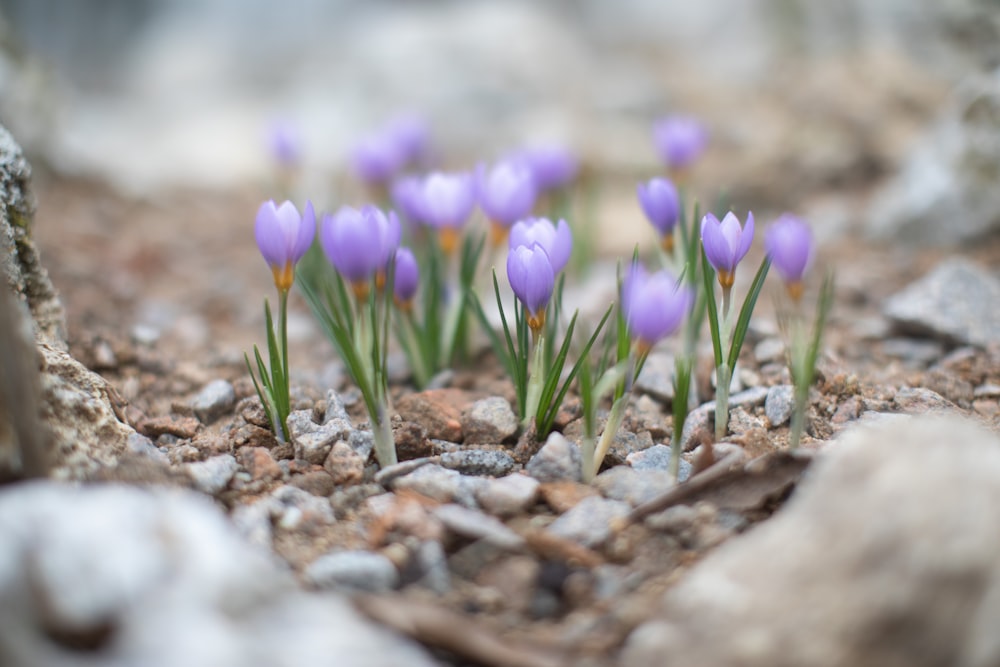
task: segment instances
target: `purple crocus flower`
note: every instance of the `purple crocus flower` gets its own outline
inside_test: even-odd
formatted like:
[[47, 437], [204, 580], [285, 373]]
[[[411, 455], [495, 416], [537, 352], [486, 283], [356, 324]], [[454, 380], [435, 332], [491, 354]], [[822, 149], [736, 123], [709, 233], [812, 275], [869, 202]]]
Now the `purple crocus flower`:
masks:
[[728, 212], [721, 222], [711, 212], [705, 215], [701, 224], [701, 239], [708, 260], [718, 273], [718, 279], [723, 288], [727, 290], [733, 286], [736, 267], [749, 250], [754, 235], [754, 219], [752, 213], [748, 213], [746, 224], [742, 228], [735, 214]]
[[400, 232], [399, 221], [391, 211], [388, 216], [374, 206], [368, 205], [359, 210], [345, 206], [332, 215], [324, 215], [320, 230], [320, 244], [329, 260], [343, 277], [354, 285], [356, 294], [360, 294], [361, 286], [367, 287], [367, 282], [379, 272], [383, 270], [399, 242]]
[[573, 239], [571, 230], [565, 220], [560, 219], [556, 225], [546, 218], [529, 218], [513, 224], [510, 232], [509, 245], [511, 251], [520, 246], [531, 246], [536, 244], [544, 249], [549, 259], [554, 272], [558, 274], [566, 265], [571, 255]]
[[316, 222], [314, 210], [311, 202], [307, 201], [301, 216], [293, 203], [285, 200], [279, 207], [272, 199], [261, 205], [256, 216], [255, 229], [255, 237], [261, 253], [272, 269], [275, 283], [279, 291], [286, 292], [291, 288], [294, 280], [294, 266], [304, 255], [312, 243], [315, 233]]
[[301, 158], [301, 142], [297, 127], [286, 119], [276, 119], [269, 124], [267, 135], [267, 141], [269, 150], [274, 159], [283, 166], [290, 167], [297, 165]]
[[637, 190], [639, 202], [647, 218], [656, 229], [660, 235], [663, 248], [668, 253], [672, 252], [674, 243], [673, 233], [679, 219], [680, 211], [680, 201], [677, 189], [670, 180], [663, 178], [654, 178], [644, 184], [639, 184]]
[[658, 341], [676, 331], [689, 312], [694, 302], [694, 294], [690, 287], [681, 284], [665, 269], [649, 275], [640, 265], [633, 265], [623, 282], [622, 291], [622, 304], [630, 334], [642, 353], [648, 352]]
[[514, 293], [527, 310], [529, 328], [537, 335], [544, 325], [546, 307], [554, 289], [555, 272], [546, 251], [537, 243], [530, 246], [521, 245], [510, 249], [507, 260], [507, 273], [509, 282]]
[[419, 176], [405, 176], [395, 180], [390, 191], [392, 200], [397, 209], [401, 211], [407, 223], [422, 223], [422, 182]]
[[446, 254], [451, 254], [457, 246], [459, 230], [467, 221], [475, 205], [474, 183], [471, 175], [466, 173], [448, 173], [434, 172], [425, 177], [419, 201], [421, 212], [420, 218], [428, 225], [438, 229], [441, 246]]
[[410, 308], [419, 284], [419, 268], [413, 252], [409, 248], [400, 247], [395, 252], [394, 296], [397, 304], [406, 311]]
[[813, 235], [807, 224], [799, 218], [786, 212], [766, 230], [764, 240], [765, 250], [773, 265], [786, 283], [790, 294], [796, 301], [801, 297], [803, 277], [812, 260], [814, 249]]
[[357, 143], [352, 151], [351, 158], [352, 165], [355, 172], [361, 180], [368, 184], [379, 185], [387, 183], [405, 163], [406, 157], [400, 147], [396, 138], [385, 132], [379, 132], [367, 136]]
[[476, 190], [480, 207], [485, 213], [493, 225], [493, 235], [494, 245], [499, 245], [505, 238], [509, 227], [530, 212], [535, 202], [536, 192], [532, 173], [525, 163], [514, 161], [504, 161], [489, 169], [480, 164], [476, 172]]
[[429, 132], [425, 120], [420, 116], [414, 113], [404, 113], [395, 117], [385, 126], [384, 133], [396, 144], [405, 165], [418, 162], [424, 158], [427, 152]]
[[519, 154], [519, 158], [525, 162], [531, 170], [537, 190], [544, 191], [564, 186], [573, 180], [578, 172], [579, 166], [577, 159], [566, 147], [554, 144], [540, 144], [523, 149]]
[[708, 137], [707, 131], [700, 121], [695, 118], [687, 116], [676, 115], [663, 118], [654, 124], [654, 142], [662, 160], [668, 167], [676, 169], [687, 167], [701, 155], [707, 145]]

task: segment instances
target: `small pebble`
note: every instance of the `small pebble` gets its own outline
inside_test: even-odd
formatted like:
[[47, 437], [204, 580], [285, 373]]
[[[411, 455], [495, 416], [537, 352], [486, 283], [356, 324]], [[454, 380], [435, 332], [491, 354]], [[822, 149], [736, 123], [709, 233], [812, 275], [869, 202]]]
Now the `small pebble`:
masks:
[[617, 500], [610, 500], [597, 496], [591, 496], [582, 500], [546, 528], [547, 531], [559, 537], [573, 541], [588, 547], [596, 547], [607, 539], [611, 532], [611, 526], [614, 521], [625, 517], [631, 509], [628, 503]]
[[601, 473], [594, 480], [594, 486], [601, 492], [604, 497], [614, 500], [624, 501], [635, 507], [660, 495], [672, 487], [674, 483], [668, 471], [655, 470], [637, 470], [627, 466], [617, 466]]
[[347, 443], [343, 441], [337, 441], [333, 446], [323, 465], [325, 470], [336, 486], [352, 485], [360, 483], [364, 479], [365, 460]]
[[540, 483], [537, 479], [523, 474], [513, 474], [495, 479], [490, 479], [476, 490], [476, 499], [481, 507], [491, 514], [502, 517], [513, 516], [527, 510], [537, 501]]
[[754, 347], [753, 354], [756, 361], [760, 364], [764, 364], [770, 362], [780, 362], [784, 360], [785, 350], [785, 344], [779, 337], [769, 337], [763, 339]]
[[384, 593], [395, 589], [399, 582], [399, 573], [390, 559], [381, 554], [365, 551], [341, 551], [324, 555], [317, 559], [306, 568], [303, 574], [306, 582], [322, 590], [341, 589], [374, 593]]
[[476, 401], [462, 414], [462, 428], [465, 444], [500, 444], [513, 437], [518, 432], [519, 424], [517, 417], [507, 400], [499, 396], [493, 396]]
[[476, 449], [465, 449], [457, 451], [442, 453], [439, 458], [442, 467], [458, 471], [466, 475], [474, 475], [498, 477], [510, 474], [516, 464], [511, 453], [500, 450]]
[[541, 482], [547, 482], [564, 480], [577, 481], [582, 480], [582, 457], [579, 447], [565, 438], [562, 434], [554, 432], [549, 435], [545, 443], [529, 461], [525, 468], [527, 473]]
[[315, 464], [322, 465], [326, 459], [334, 443], [340, 440], [348, 441], [353, 430], [349, 421], [339, 418], [334, 418], [322, 424], [318, 424], [313, 421], [313, 410], [294, 410], [289, 415], [287, 422], [289, 437], [294, 447], [295, 457]]
[[190, 402], [190, 407], [194, 414], [202, 423], [209, 424], [232, 410], [236, 400], [235, 390], [231, 383], [223, 379], [216, 379], [205, 385]]
[[170, 461], [166, 454], [159, 450], [149, 438], [138, 433], [131, 433], [128, 438], [126, 445], [129, 452], [138, 456], [152, 460], [163, 465], [169, 465]]
[[239, 468], [236, 458], [229, 454], [223, 454], [201, 461], [187, 464], [186, 469], [193, 481], [196, 488], [204, 493], [214, 496], [226, 488]]
[[765, 403], [765, 414], [773, 429], [784, 424], [789, 420], [794, 408], [794, 387], [791, 385], [778, 385], [768, 388]]
[[392, 485], [394, 490], [407, 489], [441, 502], [456, 502], [467, 507], [478, 507], [475, 498], [477, 488], [486, 483], [483, 478], [467, 477], [456, 471], [447, 469], [435, 464], [428, 464], [417, 469], [410, 473], [395, 480]]
[[649, 354], [638, 377], [635, 382], [635, 387], [637, 391], [651, 396], [662, 402], [669, 402], [673, 400], [674, 394], [673, 377], [675, 369], [675, 360], [673, 355], [657, 351]]
[[433, 515], [442, 522], [449, 531], [467, 538], [485, 540], [496, 546], [506, 549], [517, 550], [523, 548], [525, 543], [523, 538], [496, 518], [487, 515], [480, 511], [471, 509], [454, 504], [445, 504], [433, 509]]

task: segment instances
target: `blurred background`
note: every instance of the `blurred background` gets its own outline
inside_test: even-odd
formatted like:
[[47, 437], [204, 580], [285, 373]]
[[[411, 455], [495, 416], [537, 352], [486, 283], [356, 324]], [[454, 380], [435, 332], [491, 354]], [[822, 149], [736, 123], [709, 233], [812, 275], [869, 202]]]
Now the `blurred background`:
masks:
[[[279, 195], [269, 137], [275, 126], [290, 128], [302, 152], [298, 195], [326, 208], [365, 202], [366, 191], [348, 165], [356, 142], [400, 114], [418, 114], [430, 129], [431, 165], [463, 170], [527, 144], [554, 141], [577, 155], [589, 184], [597, 184], [595, 246], [608, 255], [628, 254], [637, 242], [656, 241], [636, 202], [635, 183], [665, 172], [651, 138], [655, 120], [674, 113], [700, 118], [710, 133], [709, 149], [689, 173], [688, 190], [708, 202], [724, 192], [738, 213], [751, 209], [764, 225], [785, 210], [807, 217], [822, 242], [863, 237], [934, 246], [974, 243], [1000, 228], [1000, 0], [698, 0], [430, 0], [0, 0], [0, 117], [33, 160], [40, 203], [38, 234], [58, 285], [67, 293], [71, 320], [121, 320], [178, 334], [194, 346], [218, 337], [222, 325], [259, 332], [260, 298], [271, 286], [249, 232], [258, 202]], [[244, 332], [233, 347], [243, 350], [254, 334]], [[833, 261], [857, 259], [844, 249]]]
[[706, 159], [706, 179], [761, 199], [786, 201], [824, 188], [862, 185], [896, 168], [918, 133], [945, 102], [952, 87], [970, 74], [995, 68], [1000, 54], [1000, 4], [994, 0], [858, 0], [830, 3], [788, 0], [447, 1], [353, 0], [0, 0], [0, 117], [35, 158], [58, 172], [100, 177], [127, 192], [142, 193], [173, 186], [221, 187], [262, 178], [269, 166], [264, 133], [278, 120], [295, 125], [310, 169], [338, 170], [358, 136], [404, 110], [425, 116], [440, 156], [459, 167], [532, 140], [561, 141], [602, 170], [629, 174], [653, 171], [658, 162], [649, 137], [653, 120], [671, 112], [702, 116], [711, 128], [714, 147]]

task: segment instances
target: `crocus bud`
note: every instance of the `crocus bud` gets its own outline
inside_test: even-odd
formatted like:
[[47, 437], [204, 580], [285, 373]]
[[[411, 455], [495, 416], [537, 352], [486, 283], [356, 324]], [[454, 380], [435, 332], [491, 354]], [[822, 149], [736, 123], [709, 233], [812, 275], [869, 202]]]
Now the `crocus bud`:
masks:
[[649, 275], [641, 266], [634, 265], [622, 283], [622, 304], [630, 336], [641, 352], [647, 352], [661, 339], [675, 332], [688, 314], [694, 302], [694, 293], [688, 286], [680, 284], [666, 269]]
[[565, 220], [561, 220], [555, 225], [546, 218], [530, 218], [517, 222], [512, 226], [509, 239], [509, 246], [511, 250], [521, 246], [530, 246], [536, 244], [542, 247], [548, 256], [554, 273], [558, 273], [567, 265], [572, 249], [572, 233]]
[[688, 166], [702, 154], [707, 144], [708, 136], [706, 129], [698, 120], [692, 117], [678, 115], [663, 118], [654, 125], [654, 142], [662, 160], [667, 167], [674, 169], [682, 169]]
[[709, 262], [717, 272], [720, 285], [727, 290], [731, 288], [734, 282], [736, 267], [749, 250], [754, 235], [754, 219], [752, 213], [748, 213], [746, 224], [742, 228], [738, 219], [733, 213], [729, 211], [721, 222], [711, 212], [705, 215], [701, 224], [701, 240]]
[[421, 197], [419, 199], [423, 221], [438, 230], [442, 248], [447, 253], [453, 252], [457, 246], [459, 229], [466, 223], [475, 205], [474, 185], [471, 175], [464, 173], [449, 173], [433, 172], [423, 180]]
[[256, 216], [255, 229], [255, 237], [261, 253], [271, 268], [278, 291], [287, 292], [294, 282], [294, 266], [304, 255], [312, 243], [315, 233], [315, 215], [312, 203], [307, 201], [302, 216], [292, 202], [284, 201], [279, 207], [272, 199], [261, 205]]
[[680, 201], [677, 189], [670, 180], [663, 178], [654, 178], [644, 184], [639, 184], [637, 190], [638, 198], [644, 214], [660, 235], [663, 249], [668, 253], [672, 252], [674, 244], [674, 230], [678, 222], [680, 214]]
[[554, 289], [555, 272], [545, 251], [539, 244], [528, 246], [521, 245], [510, 250], [507, 261], [508, 280], [515, 295], [524, 306], [528, 316], [528, 325], [536, 336], [544, 325], [546, 307]]
[[766, 230], [764, 241], [766, 252], [776, 270], [785, 282], [790, 296], [797, 302], [801, 297], [803, 277], [811, 262], [814, 252], [814, 243], [811, 229], [799, 218], [787, 213], [781, 216]]
[[353, 285], [356, 295], [360, 298], [366, 293], [368, 281], [385, 268], [387, 262], [399, 241], [399, 224], [394, 214], [387, 216], [374, 206], [366, 206], [360, 210], [345, 206], [332, 215], [323, 216], [320, 232], [321, 245], [328, 259], [342, 276]]
[[537, 191], [542, 192], [563, 186], [571, 182], [577, 174], [579, 167], [576, 157], [565, 147], [553, 143], [536, 145], [524, 149], [518, 154], [519, 159], [523, 160], [531, 170]]
[[394, 297], [398, 306], [406, 311], [410, 309], [419, 284], [419, 268], [415, 257], [410, 249], [405, 247], [400, 247], [395, 252]]
[[476, 191], [480, 207], [485, 213], [493, 225], [493, 245], [499, 245], [505, 238], [509, 227], [530, 212], [535, 203], [536, 191], [532, 173], [525, 163], [516, 161], [506, 161], [498, 164], [491, 169], [487, 169], [483, 164], [478, 167], [476, 173]]
[[395, 138], [387, 133], [376, 133], [365, 137], [355, 145], [351, 155], [351, 161], [354, 171], [359, 178], [366, 183], [374, 185], [382, 185], [387, 183], [405, 163], [405, 157]]

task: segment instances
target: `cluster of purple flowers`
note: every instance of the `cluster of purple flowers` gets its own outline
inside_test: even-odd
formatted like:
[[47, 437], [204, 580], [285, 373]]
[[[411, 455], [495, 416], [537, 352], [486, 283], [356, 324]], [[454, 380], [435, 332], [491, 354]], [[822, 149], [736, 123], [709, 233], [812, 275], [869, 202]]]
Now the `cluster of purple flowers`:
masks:
[[572, 233], [564, 219], [555, 224], [545, 218], [530, 218], [517, 222], [512, 226], [509, 238], [509, 251], [507, 261], [507, 274], [511, 289], [527, 310], [529, 328], [537, 335], [545, 324], [545, 312], [554, 289], [556, 276], [567, 265], [572, 249]]

